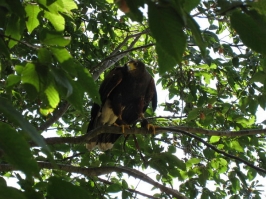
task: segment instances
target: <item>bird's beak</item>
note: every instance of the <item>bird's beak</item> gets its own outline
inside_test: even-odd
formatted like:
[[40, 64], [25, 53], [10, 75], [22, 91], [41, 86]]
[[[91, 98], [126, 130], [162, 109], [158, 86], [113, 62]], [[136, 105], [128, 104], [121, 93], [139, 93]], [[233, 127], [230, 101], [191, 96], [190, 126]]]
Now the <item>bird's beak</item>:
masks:
[[134, 70], [136, 69], [135, 62], [131, 62], [133, 61], [129, 62], [128, 61], [127, 66], [129, 71]]

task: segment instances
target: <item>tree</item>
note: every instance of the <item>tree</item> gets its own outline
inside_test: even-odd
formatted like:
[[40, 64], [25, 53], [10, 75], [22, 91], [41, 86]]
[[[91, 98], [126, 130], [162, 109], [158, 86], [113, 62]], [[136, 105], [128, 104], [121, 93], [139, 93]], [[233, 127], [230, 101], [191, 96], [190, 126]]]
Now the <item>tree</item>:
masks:
[[[262, 0], [254, 1], [236, 1], [224, 0], [210, 1], [188, 0], [145, 0], [118, 0], [115, 4], [109, 1], [65, 0], [35, 0], [15, 1], [0, 0], [0, 54], [1, 58], [0, 83], [0, 144], [1, 158], [0, 171], [3, 176], [17, 178], [22, 189], [8, 187], [4, 178], [0, 177], [1, 198], [112, 198], [117, 191], [123, 198], [139, 197], [158, 198], [262, 198], [260, 179], [266, 175], [265, 130], [262, 123], [258, 123], [257, 111], [266, 107], [266, 56], [266, 3]], [[137, 136], [122, 137], [117, 141], [113, 149], [103, 153], [96, 150], [91, 152], [86, 151], [84, 144], [94, 135], [110, 130], [114, 133], [121, 133], [119, 127], [104, 127], [94, 130], [90, 137], [85, 134], [89, 119], [90, 109], [93, 102], [99, 103], [98, 87], [104, 76], [112, 67], [124, 64], [131, 58], [144, 60], [152, 73], [158, 76], [158, 84], [169, 91], [169, 101], [159, 105], [169, 112], [167, 116], [156, 115], [149, 109], [146, 114], [148, 121], [157, 126], [155, 135], [138, 125], [126, 131], [128, 135], [133, 134]], [[153, 186], [154, 192], [143, 192], [131, 186], [131, 182], [127, 180], [129, 176], [144, 181]], [[151, 169], [156, 173], [154, 178], [149, 177], [146, 172]], [[43, 138], [45, 131], [50, 136]], [[206, 27], [201, 27], [203, 19]], [[55, 132], [59, 137], [51, 137]]]

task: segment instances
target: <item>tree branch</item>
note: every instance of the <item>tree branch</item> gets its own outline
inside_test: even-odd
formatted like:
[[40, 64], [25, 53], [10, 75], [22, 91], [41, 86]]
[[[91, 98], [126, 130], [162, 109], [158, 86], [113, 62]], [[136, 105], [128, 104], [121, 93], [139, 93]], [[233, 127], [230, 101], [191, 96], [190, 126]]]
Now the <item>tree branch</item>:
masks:
[[[227, 157], [231, 158], [235, 160], [243, 163], [261, 172], [266, 173], [266, 170], [256, 166], [253, 164], [236, 156], [227, 153], [221, 150], [217, 149], [214, 145], [210, 144], [199, 137], [190, 132], [209, 135], [230, 136], [228, 137], [239, 136], [244, 136], [249, 135], [262, 134], [266, 133], [266, 129], [243, 130], [241, 131], [214, 131], [206, 130], [198, 128], [182, 127], [156, 127], [156, 135], [165, 132], [180, 133], [186, 135], [195, 139], [201, 142], [215, 151]], [[120, 127], [112, 126], [102, 126], [95, 129], [84, 135], [77, 137], [49, 138], [45, 139], [46, 143], [50, 145], [56, 144], [69, 143], [74, 144], [83, 143], [87, 142], [98, 135], [107, 132], [111, 132], [115, 134], [122, 134], [122, 130]], [[125, 135], [134, 134], [151, 134], [154, 132], [149, 131], [145, 128], [132, 128], [126, 130]], [[33, 146], [37, 146], [33, 143], [29, 143]]]
[[[104, 59], [98, 64], [94, 67], [92, 68], [90, 72], [93, 73], [93, 78], [94, 80], [98, 79], [98, 78], [102, 72], [103, 72], [108, 68], [109, 68], [117, 62], [127, 55], [127, 53], [132, 51], [135, 50], [150, 47], [151, 45], [142, 46], [135, 48], [133, 48], [133, 47], [138, 40], [142, 34], [146, 34], [149, 30], [147, 29], [137, 34], [127, 36], [124, 40], [109, 56]], [[127, 50], [119, 53], [120, 49], [127, 44], [127, 42], [130, 38], [134, 38], [134, 39], [129, 46]], [[95, 70], [100, 66], [100, 67], [96, 72]]]
[[[85, 168], [72, 166], [70, 165], [58, 164], [54, 166], [53, 164], [46, 162], [38, 162], [38, 164], [40, 168], [53, 169], [57, 169], [69, 172], [77, 173], [90, 177], [98, 176], [108, 174], [114, 172], [124, 173], [128, 174], [128, 175], [142, 180], [158, 188], [167, 194], [169, 194], [180, 199], [187, 199], [187, 197], [186, 197], [177, 191], [168, 187], [164, 186], [157, 182], [152, 179], [143, 173], [137, 170], [121, 166], [107, 166], [92, 168]], [[11, 171], [16, 169], [12, 166], [8, 164], [0, 164], [0, 171]]]
[[10, 39], [11, 40], [15, 41], [22, 44], [34, 49], [37, 50], [41, 48], [41, 46], [36, 46], [23, 41], [13, 38], [10, 36], [5, 35], [0, 33], [0, 36], [6, 38]]
[[[125, 189], [133, 193], [141, 195], [150, 199], [150, 198], [153, 199], [159, 199], [155, 197], [154, 196], [143, 193], [134, 189], [129, 188]], [[99, 181], [109, 185], [113, 184], [113, 183], [109, 181], [98, 177], [98, 179]]]

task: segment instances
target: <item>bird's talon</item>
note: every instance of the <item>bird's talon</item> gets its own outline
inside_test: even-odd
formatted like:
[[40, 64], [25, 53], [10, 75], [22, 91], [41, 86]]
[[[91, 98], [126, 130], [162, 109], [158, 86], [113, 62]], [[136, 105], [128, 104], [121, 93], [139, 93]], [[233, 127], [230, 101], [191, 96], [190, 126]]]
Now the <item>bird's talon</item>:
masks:
[[147, 124], [147, 127], [148, 131], [151, 129], [154, 136], [156, 133], [156, 126], [155, 126], [151, 124]]

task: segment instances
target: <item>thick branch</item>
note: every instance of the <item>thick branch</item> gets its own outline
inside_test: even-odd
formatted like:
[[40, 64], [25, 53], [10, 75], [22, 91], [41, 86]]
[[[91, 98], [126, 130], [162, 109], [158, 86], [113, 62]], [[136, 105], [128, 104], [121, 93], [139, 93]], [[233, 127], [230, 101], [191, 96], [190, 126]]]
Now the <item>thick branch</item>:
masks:
[[[92, 168], [86, 168], [71, 166], [70, 165], [58, 164], [55, 167], [53, 164], [46, 162], [38, 162], [39, 166], [39, 167], [43, 168], [52, 169], [57, 169], [69, 172], [78, 173], [90, 177], [98, 176], [108, 174], [114, 172], [126, 173], [130, 176], [140, 179], [158, 188], [162, 191], [180, 199], [187, 199], [186, 197], [177, 191], [173, 189], [166, 187], [155, 181], [143, 173], [137, 170], [125, 167], [119, 166], [108, 166]], [[14, 170], [16, 169], [12, 166], [7, 164], [0, 164], [0, 170], [3, 171], [9, 171]]]
[[[243, 163], [261, 172], [266, 173], [266, 170], [256, 166], [251, 163], [236, 156], [227, 153], [223, 151], [218, 149], [213, 145], [210, 144], [199, 137], [195, 135], [190, 133], [191, 132], [196, 133], [200, 133], [207, 132], [206, 134], [208, 135], [209, 130], [205, 130], [197, 128], [183, 127], [156, 127], [156, 134], [159, 134], [165, 132], [179, 133], [192, 137], [197, 140], [201, 142], [215, 151], [227, 157], [231, 158], [235, 160]], [[99, 135], [106, 132], [111, 132], [115, 134], [122, 134], [121, 128], [120, 127], [112, 126], [103, 126], [93, 130], [89, 133], [82, 136], [77, 137], [61, 138], [48, 138], [46, 139], [46, 143], [51, 145], [52, 144], [70, 143], [74, 144], [87, 142], [98, 135]], [[256, 129], [252, 130], [247, 130], [231, 132], [223, 132], [223, 136], [227, 135], [229, 136], [252, 135], [266, 133], [266, 129]], [[133, 128], [131, 129], [127, 129], [125, 133], [126, 135], [133, 134], [151, 134], [152, 132], [147, 130], [146, 128]], [[221, 135], [222, 131], [221, 132], [216, 135]], [[214, 132], [216, 131], [212, 131], [210, 132]], [[30, 145], [34, 146], [34, 144]], [[190, 132], [187, 131], [190, 130]]]

